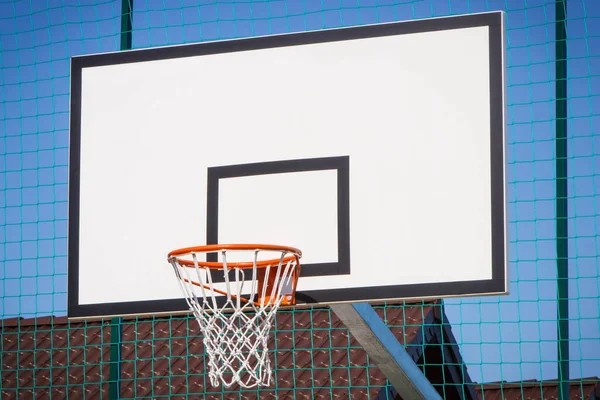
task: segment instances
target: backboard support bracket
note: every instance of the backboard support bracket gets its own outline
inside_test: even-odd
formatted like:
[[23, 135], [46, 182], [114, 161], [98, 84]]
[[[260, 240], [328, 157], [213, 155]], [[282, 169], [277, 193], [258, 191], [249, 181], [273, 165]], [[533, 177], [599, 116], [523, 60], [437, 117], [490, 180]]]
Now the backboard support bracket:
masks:
[[370, 357], [403, 399], [410, 400], [441, 399], [438, 393], [404, 348], [368, 302], [363, 303], [343, 304], [331, 304], [331, 308], [361, 345]]

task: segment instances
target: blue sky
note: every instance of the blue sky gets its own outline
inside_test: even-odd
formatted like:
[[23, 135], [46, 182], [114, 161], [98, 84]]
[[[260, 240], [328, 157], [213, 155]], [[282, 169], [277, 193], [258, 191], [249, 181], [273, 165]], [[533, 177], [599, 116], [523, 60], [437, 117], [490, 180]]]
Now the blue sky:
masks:
[[[556, 378], [556, 288], [554, 226], [554, 3], [549, 0], [445, 0], [227, 1], [169, 0], [135, 1], [133, 46], [137, 48], [270, 34], [495, 10], [507, 11], [508, 63], [507, 119], [509, 148], [510, 296], [446, 300], [446, 311], [474, 381]], [[0, 1], [0, 260], [0, 315], [4, 318], [18, 316], [64, 315], [66, 311], [68, 134], [69, 118], [69, 56], [119, 50], [120, 5], [118, 1], [64, 1]], [[568, 18], [569, 54], [569, 146], [570, 312], [572, 377], [600, 376], [600, 268], [599, 264], [600, 182], [600, 2], [593, 0], [569, 0]]]

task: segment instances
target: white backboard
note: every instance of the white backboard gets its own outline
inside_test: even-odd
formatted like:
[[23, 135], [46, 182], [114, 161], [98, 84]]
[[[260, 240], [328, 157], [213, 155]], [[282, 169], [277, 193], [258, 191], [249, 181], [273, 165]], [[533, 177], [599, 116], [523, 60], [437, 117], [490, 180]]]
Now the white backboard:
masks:
[[504, 106], [504, 32], [502, 12], [377, 25], [86, 56], [72, 58], [69, 268], [69, 313], [70, 317], [155, 313], [187, 309], [166, 256], [173, 249], [210, 243], [269, 243], [299, 247], [304, 254], [298, 297], [299, 303], [326, 304], [337, 302], [506, 293], [506, 246]]

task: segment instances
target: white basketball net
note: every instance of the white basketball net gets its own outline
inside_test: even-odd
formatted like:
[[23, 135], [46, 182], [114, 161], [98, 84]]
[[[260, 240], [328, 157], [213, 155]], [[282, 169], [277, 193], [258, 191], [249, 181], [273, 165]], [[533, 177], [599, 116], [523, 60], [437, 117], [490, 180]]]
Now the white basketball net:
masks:
[[[294, 273], [298, 273], [297, 259], [282, 250], [280, 260], [274, 260], [273, 265], [257, 266], [259, 250], [253, 250], [254, 255], [251, 268], [229, 268], [227, 262], [227, 253], [234, 250], [220, 250], [223, 264], [222, 269], [225, 279], [225, 283], [214, 283], [209, 268], [198, 262], [197, 253], [192, 252], [185, 256], [193, 262], [183, 266], [179, 261], [183, 258], [170, 257], [169, 261], [173, 267], [182, 291], [190, 308], [197, 320], [204, 337], [204, 343], [208, 358], [208, 373], [212, 386], [218, 386], [221, 382], [226, 388], [236, 384], [246, 388], [261, 386], [270, 386], [272, 375], [271, 363], [268, 351], [268, 340], [274, 317], [283, 300], [288, 297], [293, 283]], [[269, 279], [264, 279], [263, 287], [258, 287], [258, 273], [264, 268], [265, 277], [273, 277], [271, 290], [268, 291]], [[243, 301], [242, 298], [254, 299], [259, 301]]]

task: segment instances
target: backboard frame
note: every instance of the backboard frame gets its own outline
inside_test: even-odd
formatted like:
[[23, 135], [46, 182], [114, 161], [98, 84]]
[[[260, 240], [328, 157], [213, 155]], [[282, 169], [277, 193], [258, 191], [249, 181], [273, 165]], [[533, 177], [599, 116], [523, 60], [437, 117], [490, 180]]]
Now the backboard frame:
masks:
[[[79, 241], [81, 108], [82, 72], [85, 68], [130, 63], [280, 47], [435, 31], [484, 26], [489, 27], [490, 57], [490, 138], [492, 233], [492, 278], [487, 280], [398, 285], [379, 287], [301, 291], [297, 292], [297, 299], [308, 306], [352, 302], [368, 301], [381, 302], [385, 301], [480, 295], [496, 295], [508, 293], [507, 266], [508, 262], [507, 247], [506, 188], [505, 93], [504, 12], [486, 13], [333, 29], [165, 47], [74, 57], [71, 62], [71, 103], [69, 201], [68, 317], [83, 318], [120, 315], [155, 315], [188, 311], [184, 299], [157, 300], [121, 303], [89, 304], [79, 304]], [[338, 264], [332, 271], [337, 274], [343, 273], [350, 263], [343, 250], [348, 238], [347, 228], [340, 230], [340, 250]], [[215, 242], [216, 222], [209, 212], [208, 231], [208, 242]], [[219, 177], [242, 173], [238, 171], [214, 170], [212, 184], [218, 184]], [[348, 205], [342, 200], [338, 206], [339, 216], [345, 218]], [[340, 191], [346, 190], [344, 179], [338, 181]], [[306, 267], [308, 274], [314, 273], [316, 266]], [[401, 260], [401, 254], [389, 256]], [[214, 211], [214, 200], [209, 207]], [[345, 171], [342, 166], [338, 171]]]

